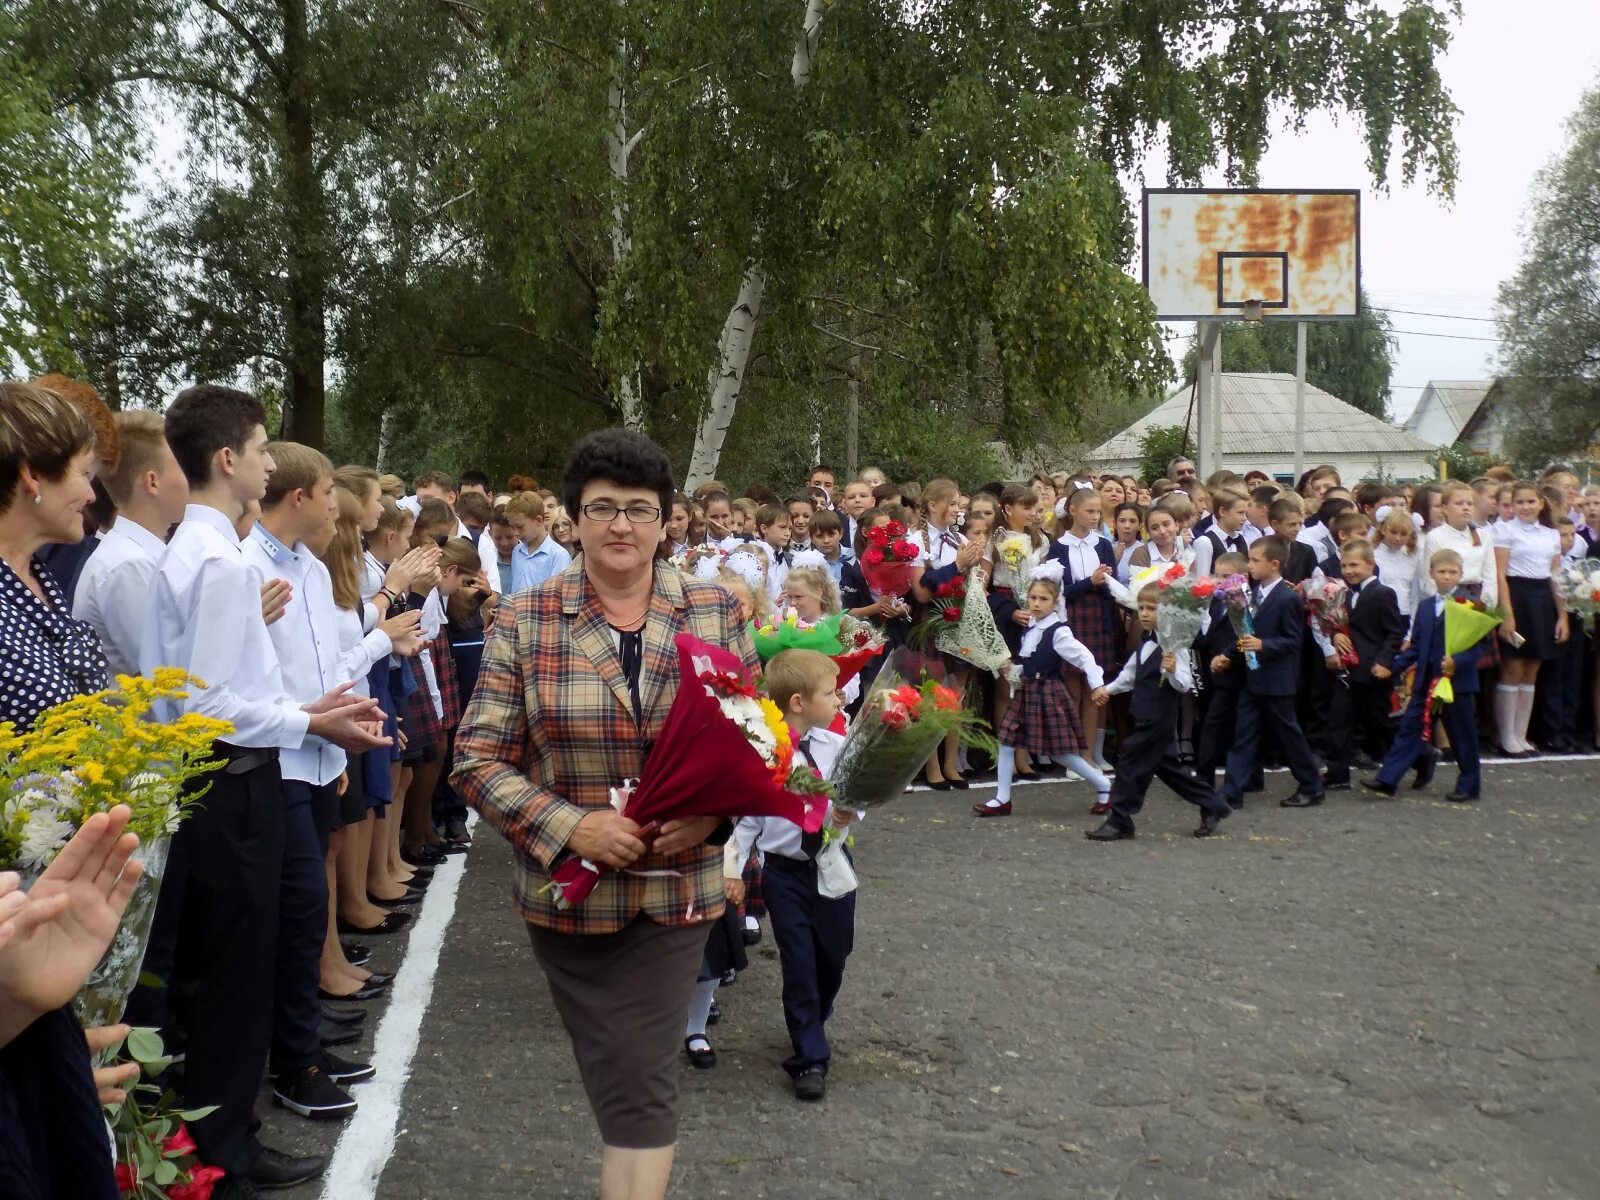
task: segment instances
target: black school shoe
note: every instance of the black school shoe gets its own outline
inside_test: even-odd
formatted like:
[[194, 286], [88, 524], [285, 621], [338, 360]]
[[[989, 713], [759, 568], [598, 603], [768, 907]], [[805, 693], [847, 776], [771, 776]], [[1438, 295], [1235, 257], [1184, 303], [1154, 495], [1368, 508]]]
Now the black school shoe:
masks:
[[[700, 1070], [708, 1070], [714, 1068], [717, 1064], [717, 1056], [715, 1051], [710, 1045], [709, 1040], [701, 1036], [685, 1038], [685, 1052], [691, 1065]], [[697, 1048], [697, 1042], [704, 1042], [704, 1048]]]
[[803, 1101], [814, 1102], [822, 1100], [826, 1094], [826, 1074], [819, 1068], [813, 1068], [802, 1072], [793, 1079], [793, 1088], [796, 1098]]
[[279, 1077], [274, 1084], [274, 1097], [278, 1104], [302, 1116], [314, 1119], [341, 1119], [354, 1115], [358, 1106], [354, 1099], [338, 1085], [318, 1066], [310, 1066]]
[[259, 1149], [255, 1162], [244, 1174], [244, 1178], [257, 1189], [268, 1190], [284, 1189], [297, 1186], [320, 1176], [326, 1168], [326, 1158], [321, 1156], [296, 1157], [264, 1146]]

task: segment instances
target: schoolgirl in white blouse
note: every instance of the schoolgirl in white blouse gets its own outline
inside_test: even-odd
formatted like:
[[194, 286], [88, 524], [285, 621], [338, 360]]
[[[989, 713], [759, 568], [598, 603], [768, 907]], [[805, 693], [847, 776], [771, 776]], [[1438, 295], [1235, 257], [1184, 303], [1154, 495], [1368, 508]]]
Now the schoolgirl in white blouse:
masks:
[[1535, 752], [1526, 737], [1534, 702], [1536, 682], [1542, 663], [1556, 657], [1570, 634], [1564, 602], [1552, 581], [1560, 562], [1560, 538], [1547, 502], [1534, 482], [1519, 482], [1512, 487], [1513, 517], [1503, 524], [1503, 544], [1497, 545], [1496, 554], [1508, 585], [1509, 613], [1501, 635], [1509, 642], [1503, 649], [1500, 685], [1496, 695], [1497, 716], [1503, 706], [1511, 724], [1501, 726], [1501, 747], [1509, 753], [1527, 757]]

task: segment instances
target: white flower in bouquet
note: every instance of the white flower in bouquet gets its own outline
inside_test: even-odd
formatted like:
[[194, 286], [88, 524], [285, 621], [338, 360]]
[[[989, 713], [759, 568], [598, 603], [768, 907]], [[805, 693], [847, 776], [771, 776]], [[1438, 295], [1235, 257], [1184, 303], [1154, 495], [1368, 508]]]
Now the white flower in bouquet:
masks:
[[17, 857], [18, 865], [29, 871], [41, 871], [50, 864], [74, 834], [74, 824], [55, 815], [54, 810], [36, 810], [30, 813], [22, 833], [21, 844]]

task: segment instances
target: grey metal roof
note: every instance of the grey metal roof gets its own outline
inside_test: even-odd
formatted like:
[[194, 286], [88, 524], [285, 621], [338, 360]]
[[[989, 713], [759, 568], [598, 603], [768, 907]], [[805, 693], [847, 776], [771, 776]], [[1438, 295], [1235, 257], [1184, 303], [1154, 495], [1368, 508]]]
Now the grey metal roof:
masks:
[[[1295, 418], [1295, 378], [1281, 373], [1222, 373], [1216, 379], [1221, 405], [1223, 451], [1230, 457], [1241, 455], [1280, 456], [1293, 451]], [[1436, 452], [1438, 447], [1375, 417], [1308, 383], [1305, 392], [1305, 452], [1309, 458], [1318, 459], [1338, 454], [1426, 455]], [[1093, 451], [1091, 460], [1122, 460], [1138, 458], [1141, 439], [1149, 428], [1184, 424], [1189, 411], [1191, 388], [1185, 384], [1174, 390], [1155, 410]], [[1197, 429], [1198, 413], [1190, 417], [1190, 430]]]
[[1494, 380], [1430, 380], [1421, 400], [1407, 421], [1407, 429], [1414, 428], [1413, 422], [1421, 412], [1422, 404], [1430, 393], [1436, 395], [1450, 419], [1457, 434], [1461, 432], [1476, 413], [1492, 388]]

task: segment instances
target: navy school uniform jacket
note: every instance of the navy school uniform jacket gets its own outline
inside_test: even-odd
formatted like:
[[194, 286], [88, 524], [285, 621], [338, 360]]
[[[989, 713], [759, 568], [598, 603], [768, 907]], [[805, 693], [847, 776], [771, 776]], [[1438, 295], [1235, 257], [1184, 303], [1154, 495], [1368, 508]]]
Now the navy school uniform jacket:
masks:
[[1350, 620], [1350, 637], [1359, 659], [1358, 664], [1349, 669], [1350, 680], [1361, 683], [1374, 682], [1371, 668], [1381, 666], [1392, 670], [1407, 631], [1407, 623], [1392, 589], [1373, 577], [1361, 585]]
[[[1214, 690], [1235, 692], [1243, 689], [1245, 666], [1242, 654], [1237, 647], [1238, 635], [1233, 626], [1224, 601], [1215, 595], [1211, 601], [1209, 627], [1196, 641], [1196, 650], [1206, 679]], [[1230, 660], [1230, 669], [1222, 672], [1210, 672], [1209, 663], [1219, 655], [1226, 655]]]
[[[1081, 598], [1097, 591], [1110, 606], [1116, 604], [1106, 588], [1097, 589], [1091, 579], [1075, 579], [1072, 563], [1066, 547], [1058, 540], [1052, 540], [1045, 554], [1045, 561], [1058, 561], [1064, 565], [1061, 601], [1069, 605]], [[1096, 538], [1094, 544], [1098, 560], [1111, 569], [1114, 575], [1117, 565], [1117, 555], [1111, 544], [1103, 538]]]
[[1294, 696], [1298, 689], [1298, 662], [1305, 630], [1305, 615], [1302, 598], [1281, 578], [1257, 604], [1253, 622], [1254, 635], [1262, 641], [1262, 648], [1256, 652], [1259, 667], [1245, 672], [1245, 687], [1251, 694], [1265, 696]]
[[[871, 605], [875, 599], [867, 584], [859, 562], [851, 559], [842, 566], [839, 582], [839, 589], [842, 608], [846, 611]], [[893, 646], [906, 645], [913, 624], [908, 616], [880, 623], [886, 640]]]
[[[1393, 669], [1397, 675], [1413, 666], [1417, 666], [1417, 675], [1414, 681], [1411, 704], [1424, 703], [1433, 679], [1440, 675], [1444, 646], [1444, 629], [1441, 617], [1435, 615], [1436, 597], [1425, 597], [1419, 604], [1412, 623], [1409, 644], [1395, 656]], [[1478, 664], [1484, 653], [1486, 639], [1455, 656], [1455, 671], [1451, 686], [1457, 695], [1479, 692]]]
[[1286, 582], [1298, 584], [1310, 579], [1318, 563], [1316, 552], [1307, 544], [1290, 540], [1288, 560], [1282, 565], [1282, 577]]

